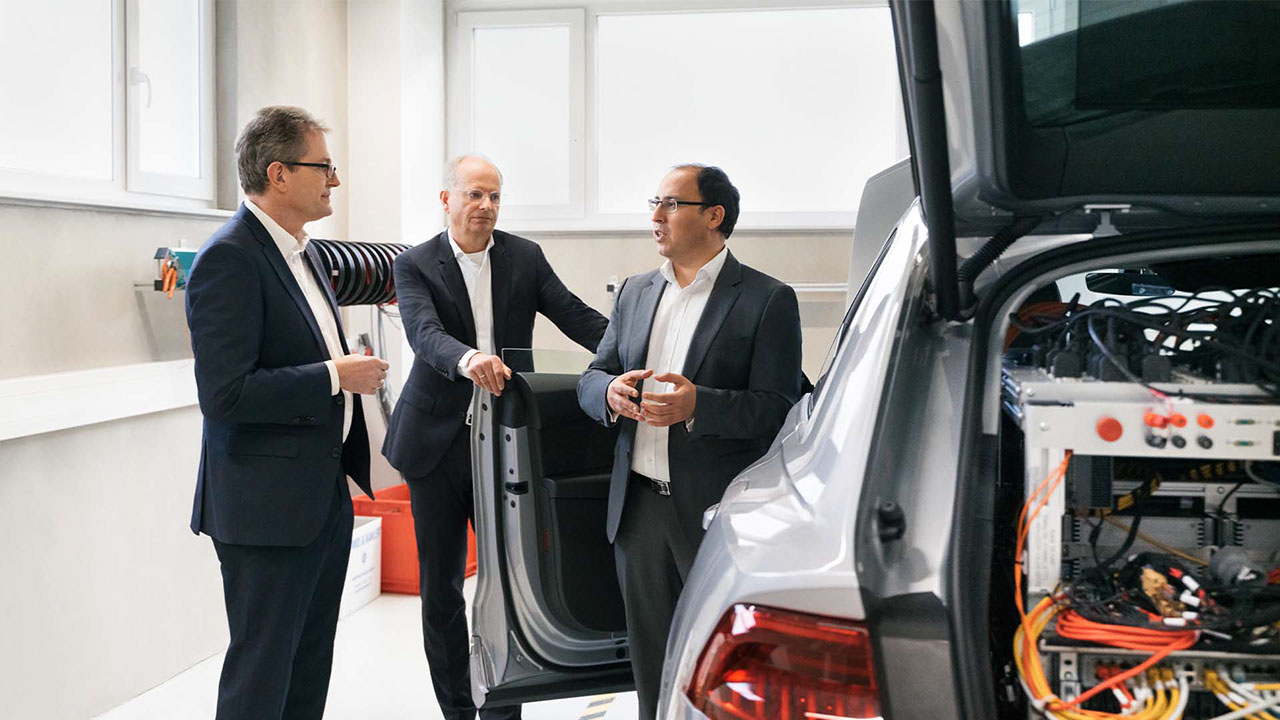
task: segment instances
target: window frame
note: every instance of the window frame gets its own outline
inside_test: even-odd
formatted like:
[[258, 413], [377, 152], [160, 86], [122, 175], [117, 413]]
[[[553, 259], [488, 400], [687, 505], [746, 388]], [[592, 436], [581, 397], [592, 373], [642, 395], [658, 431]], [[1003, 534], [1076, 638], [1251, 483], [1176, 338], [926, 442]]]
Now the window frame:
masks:
[[560, 206], [504, 205], [502, 210], [505, 220], [560, 222], [560, 218], [582, 218], [586, 211], [585, 109], [586, 105], [586, 10], [578, 9], [456, 12], [450, 25], [448, 79], [446, 87], [448, 119], [447, 144], [449, 157], [473, 151], [474, 125], [472, 67], [474, 29], [558, 27], [568, 26], [570, 31], [570, 89], [571, 104], [569, 117], [570, 177], [569, 202]]
[[111, 84], [112, 112], [110, 120], [112, 169], [110, 179], [91, 179], [58, 174], [55, 169], [45, 172], [0, 167], [0, 205], [101, 208], [154, 213], [176, 212], [182, 214], [222, 214], [215, 205], [216, 177], [216, 107], [214, 15], [214, 0], [200, 0], [202, 17], [208, 19], [207, 28], [202, 28], [201, 69], [202, 84], [207, 84], [209, 95], [203, 109], [208, 118], [202, 118], [201, 147], [202, 164], [207, 157], [209, 193], [191, 196], [146, 192], [130, 188], [129, 165], [129, 114], [127, 94], [128, 26], [127, 6], [135, 0], [110, 0], [111, 26], [107, 30], [111, 35]]
[[142, 86], [132, 81], [132, 71], [138, 61], [139, 41], [139, 0], [125, 0], [125, 53], [124, 76], [126, 111], [126, 154], [125, 187], [127, 192], [214, 201], [216, 189], [215, 128], [215, 93], [214, 74], [215, 22], [213, 0], [198, 0], [199, 40], [198, 58], [200, 121], [199, 138], [200, 176], [196, 178], [143, 171], [140, 166], [140, 144], [141, 120], [139, 116]]
[[[802, 6], [790, 6], [779, 0], [694, 0], [684, 3], [673, 0], [591, 0], [568, 12], [582, 12], [585, 19], [583, 45], [573, 52], [583, 57], [584, 67], [573, 70], [574, 83], [582, 81], [584, 127], [574, 154], [584, 154], [581, 168], [571, 168], [571, 172], [582, 177], [582, 183], [570, 189], [581, 192], [581, 207], [572, 214], [548, 212], [535, 213], [519, 206], [503, 205], [503, 221], [522, 231], [563, 234], [594, 232], [631, 232], [647, 227], [651, 214], [642, 210], [631, 213], [602, 213], [599, 209], [598, 187], [599, 175], [598, 119], [596, 83], [598, 75], [596, 46], [600, 16], [656, 14], [697, 14], [715, 12], [788, 11], [818, 9], [859, 9], [887, 7], [887, 0], [811, 0]], [[466, 105], [471, 89], [468, 65], [470, 54], [460, 54], [459, 36], [464, 34], [458, 17], [490, 15], [499, 20], [505, 16], [532, 25], [553, 23], [538, 18], [551, 18], [566, 10], [549, 8], [542, 0], [460, 0], [450, 5], [446, 32], [448, 76], [447, 81], [447, 145], [450, 156], [473, 150], [470, 133], [463, 136], [459, 128], [469, 128], [471, 109]], [[743, 234], [779, 231], [806, 232], [847, 232], [853, 228], [857, 214], [857, 206], [845, 211], [812, 211], [762, 212], [744, 208], [734, 232]], [[903, 158], [909, 153], [902, 102], [894, 102], [893, 107], [899, 130], [895, 148]]]

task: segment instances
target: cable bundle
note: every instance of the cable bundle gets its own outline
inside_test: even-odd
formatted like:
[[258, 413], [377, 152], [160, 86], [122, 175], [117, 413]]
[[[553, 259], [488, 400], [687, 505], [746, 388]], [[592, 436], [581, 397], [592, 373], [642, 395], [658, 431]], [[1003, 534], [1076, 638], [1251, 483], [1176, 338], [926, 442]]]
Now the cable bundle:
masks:
[[[1071, 460], [1071, 452], [1028, 497], [1018, 518], [1014, 575], [1015, 603], [1021, 620], [1014, 637], [1013, 656], [1024, 690], [1036, 712], [1065, 720], [1100, 720], [1119, 717], [1164, 720], [1181, 719], [1189, 698], [1188, 682], [1161, 664], [1173, 653], [1190, 649], [1204, 637], [1225, 641], [1275, 644], [1275, 623], [1280, 620], [1280, 589], [1269, 583], [1276, 572], [1247, 585], [1212, 583], [1171, 556], [1144, 552], [1130, 557], [1118, 570], [1111, 570], [1113, 558], [1041, 600], [1030, 612], [1026, 612], [1022, 592], [1023, 556], [1030, 527], [1062, 481]], [[1070, 701], [1055, 695], [1043, 669], [1038, 642], [1049, 626], [1062, 638], [1146, 653], [1148, 658], [1131, 667], [1099, 666], [1098, 683]], [[1280, 695], [1270, 694], [1280, 686], [1235, 683], [1221, 668], [1216, 674], [1206, 674], [1205, 683], [1231, 711], [1214, 720], [1232, 720], [1243, 717], [1280, 720], [1264, 711], [1280, 704]], [[1082, 704], [1110, 690], [1122, 708], [1119, 714], [1084, 708]]]
[[1274, 397], [1280, 397], [1280, 292], [1275, 288], [1236, 290], [1214, 288], [1182, 298], [1145, 298], [1125, 303], [1109, 298], [1088, 306], [1078, 306], [1078, 296], [1067, 304], [1041, 304], [1009, 317], [1015, 332], [1035, 335], [1037, 343], [1032, 352], [1032, 361], [1049, 369], [1057, 377], [1089, 376], [1101, 380], [1135, 382], [1152, 389], [1150, 383], [1171, 381], [1174, 367], [1220, 382], [1255, 384]]
[[407, 249], [408, 245], [389, 243], [370, 243], [348, 242], [320, 239], [313, 239], [309, 242], [318, 249], [339, 306], [364, 305], [379, 305], [395, 302], [395, 291], [392, 264], [397, 255]]

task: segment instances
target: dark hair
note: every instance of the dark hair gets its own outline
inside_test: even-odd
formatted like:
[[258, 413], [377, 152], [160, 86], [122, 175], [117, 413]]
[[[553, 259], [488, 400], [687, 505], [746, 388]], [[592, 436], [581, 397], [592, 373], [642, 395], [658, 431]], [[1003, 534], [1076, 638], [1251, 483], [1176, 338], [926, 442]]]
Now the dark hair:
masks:
[[302, 108], [283, 106], [268, 106], [259, 110], [243, 129], [235, 145], [238, 173], [241, 185], [246, 194], [259, 194], [266, 190], [268, 184], [267, 169], [273, 162], [297, 162], [306, 151], [306, 135], [313, 130], [326, 132], [330, 129]]
[[683, 164], [674, 169], [696, 171], [697, 186], [703, 202], [709, 205], [721, 205], [724, 209], [724, 216], [718, 228], [717, 228], [726, 240], [731, 234], [739, 217], [740, 209], [739, 205], [740, 195], [738, 189], [733, 185], [724, 171], [718, 167], [699, 164]]

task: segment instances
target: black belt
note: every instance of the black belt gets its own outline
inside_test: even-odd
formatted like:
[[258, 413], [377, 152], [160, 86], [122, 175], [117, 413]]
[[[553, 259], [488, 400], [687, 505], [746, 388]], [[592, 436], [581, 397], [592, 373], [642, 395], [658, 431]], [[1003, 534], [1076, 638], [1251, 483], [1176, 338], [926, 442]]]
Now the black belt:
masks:
[[633, 480], [645, 486], [658, 495], [667, 496], [671, 496], [671, 486], [669, 482], [654, 479], [632, 471], [630, 474]]

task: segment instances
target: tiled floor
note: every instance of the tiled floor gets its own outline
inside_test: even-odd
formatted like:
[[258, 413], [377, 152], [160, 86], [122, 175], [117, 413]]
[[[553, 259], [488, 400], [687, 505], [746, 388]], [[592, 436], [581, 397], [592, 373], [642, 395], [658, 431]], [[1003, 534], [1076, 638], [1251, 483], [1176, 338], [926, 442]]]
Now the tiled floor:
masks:
[[[334, 666], [325, 720], [436, 720], [442, 717], [431, 689], [426, 661], [422, 652], [419, 601], [415, 596], [384, 594], [338, 623]], [[100, 716], [97, 720], [213, 720], [217, 686], [223, 655], [218, 654], [143, 695]], [[634, 692], [616, 695], [574, 698], [525, 705], [524, 720], [576, 720], [588, 715], [594, 720], [619, 720], [636, 718], [637, 707]], [[474, 579], [466, 581], [467, 598], [472, 595]]]

